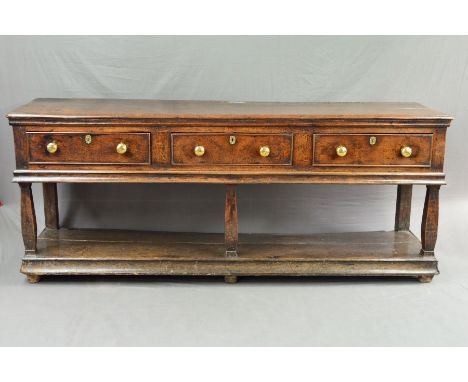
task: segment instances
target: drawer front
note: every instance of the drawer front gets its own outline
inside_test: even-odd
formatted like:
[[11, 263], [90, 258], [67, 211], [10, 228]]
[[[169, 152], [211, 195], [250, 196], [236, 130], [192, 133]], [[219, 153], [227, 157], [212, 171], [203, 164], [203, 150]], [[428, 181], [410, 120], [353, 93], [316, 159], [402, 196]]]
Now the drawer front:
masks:
[[50, 133], [28, 132], [29, 153], [29, 163], [83, 164], [150, 164], [150, 133], [110, 133], [90, 134], [84, 133]]
[[374, 166], [431, 167], [432, 139], [432, 134], [318, 134], [314, 134], [314, 142], [313, 165], [318, 166]]
[[172, 149], [172, 164], [177, 165], [292, 165], [292, 134], [196, 134], [174, 133], [171, 135]]

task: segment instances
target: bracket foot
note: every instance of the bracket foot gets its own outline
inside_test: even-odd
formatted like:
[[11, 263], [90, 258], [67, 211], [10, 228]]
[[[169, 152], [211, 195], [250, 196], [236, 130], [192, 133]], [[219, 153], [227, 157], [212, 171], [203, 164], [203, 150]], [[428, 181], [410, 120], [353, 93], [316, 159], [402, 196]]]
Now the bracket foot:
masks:
[[231, 275], [228, 275], [224, 276], [224, 281], [227, 283], [237, 283], [238, 279], [237, 276]]
[[423, 276], [418, 276], [417, 279], [419, 282], [424, 283], [430, 283], [432, 281], [433, 277], [433, 275], [421, 275]]
[[37, 283], [40, 281], [41, 277], [40, 275], [32, 274], [28, 274], [27, 277], [27, 281], [32, 284]]

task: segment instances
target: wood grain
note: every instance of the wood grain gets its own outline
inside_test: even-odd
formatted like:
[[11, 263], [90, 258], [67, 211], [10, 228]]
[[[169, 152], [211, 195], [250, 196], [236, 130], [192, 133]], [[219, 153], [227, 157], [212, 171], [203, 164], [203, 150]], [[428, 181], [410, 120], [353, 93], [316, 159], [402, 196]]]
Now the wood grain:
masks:
[[217, 275], [221, 276], [264, 275], [309, 276], [315, 275], [374, 276], [417, 276], [438, 274], [437, 262], [433, 256], [419, 256], [421, 245], [418, 239], [409, 232], [372, 232], [306, 235], [301, 236], [265, 235], [239, 235], [238, 258], [226, 258], [222, 234], [153, 233], [147, 232], [84, 230], [46, 230], [40, 236], [38, 242], [39, 253], [34, 256], [24, 256], [22, 268], [22, 273], [44, 275], [101, 274], [123, 275], [127, 274], [166, 275]]
[[[52, 259], [59, 258], [76, 258], [85, 260], [102, 259], [118, 259], [122, 260], [134, 258], [142, 259], [187, 260], [197, 259], [202, 260], [225, 260], [225, 238], [223, 234], [205, 233], [155, 232], [113, 230], [65, 229], [57, 230], [45, 229], [38, 238], [39, 253], [35, 256]], [[420, 259], [421, 242], [410, 232], [379, 231], [372, 232], [328, 233], [324, 234], [294, 235], [240, 234], [238, 240], [238, 259], [301, 260], [313, 259], [348, 260], [359, 260], [400, 259], [409, 258]]]
[[[172, 139], [172, 163], [175, 165], [211, 165], [215, 164], [220, 165], [232, 164], [239, 165], [292, 165], [292, 134], [239, 134], [234, 131], [230, 134], [186, 134], [174, 133], [171, 135]], [[271, 149], [269, 157], [263, 157], [258, 153], [261, 146], [267, 146]], [[205, 149], [205, 154], [200, 157], [196, 156], [193, 151], [195, 146], [203, 146]], [[229, 140], [231, 136], [235, 138], [235, 143], [231, 144]]]
[[[85, 123], [63, 122], [59, 124], [42, 122], [33, 118], [25, 125], [14, 125], [17, 158], [21, 158], [21, 164], [14, 173], [14, 181], [33, 182], [39, 181], [68, 182], [129, 182], [228, 183], [314, 183], [401, 184], [405, 182], [417, 184], [444, 184], [443, 159], [445, 128], [435, 128], [426, 122], [422, 126], [416, 121], [378, 121], [367, 127], [364, 120], [355, 125], [352, 119], [335, 122], [319, 119], [306, 126], [297, 126], [298, 120], [288, 120], [287, 124], [279, 120], [265, 121], [253, 127], [250, 123], [260, 123], [260, 120], [231, 120], [218, 124], [201, 119], [188, 124], [177, 120], [174, 124], [158, 123], [151, 125], [137, 126], [129, 119], [116, 125], [101, 124], [95, 121]], [[433, 149], [428, 151], [433, 159], [430, 166], [418, 164], [417, 147], [413, 158], [398, 159], [404, 168], [397, 164], [384, 164], [393, 161], [388, 157], [382, 163], [379, 152], [391, 150], [385, 145], [381, 149], [379, 139], [373, 154], [359, 154], [361, 163], [340, 165], [341, 158], [329, 164], [313, 164], [312, 159], [314, 152], [312, 141], [314, 136], [323, 136], [329, 133], [336, 136], [433, 136]], [[82, 139], [86, 133], [96, 136], [105, 135], [114, 136], [124, 134], [149, 134], [151, 147], [149, 153], [151, 163], [135, 163], [127, 158], [130, 152], [121, 157], [115, 153], [114, 142], [106, 143], [105, 148], [110, 151], [107, 158], [99, 153], [91, 157], [81, 156], [83, 143]], [[45, 141], [31, 149], [27, 138], [29, 134], [62, 134], [66, 136], [73, 131], [82, 138], [68, 147], [69, 155], [56, 154], [50, 155], [45, 152]], [[275, 137], [291, 137], [291, 143], [276, 145], [276, 139], [271, 143], [273, 150], [269, 157], [263, 158], [258, 153], [262, 137], [271, 135]], [[172, 164], [173, 151], [171, 141], [173, 135], [186, 137], [186, 144], [180, 146], [184, 163]], [[195, 136], [207, 137], [208, 144], [213, 144], [202, 158], [192, 154]], [[227, 142], [230, 135], [252, 138], [244, 147], [239, 146], [239, 142], [246, 142], [243, 138], [231, 147]], [[46, 157], [46, 162], [29, 161], [31, 150], [39, 157]], [[54, 162], [52, 157], [61, 157], [61, 161]], [[394, 146], [391, 155], [398, 155]], [[221, 139], [221, 144], [215, 144], [217, 139]]]
[[143, 171], [131, 172], [110, 170], [104, 171], [79, 170], [59, 172], [48, 169], [27, 171], [15, 171], [14, 182], [44, 182], [67, 183], [176, 183], [187, 184], [191, 183], [222, 184], [352, 184], [385, 185], [408, 184], [424, 185], [428, 184], [439, 185], [446, 185], [445, 173], [426, 173], [422, 174], [416, 173], [380, 172], [376, 173], [362, 172], [317, 172], [295, 171], [291, 172], [281, 171], [266, 171], [262, 169], [243, 171], [227, 168], [223, 171], [217, 171], [213, 170], [205, 173], [199, 170], [175, 171], [155, 171], [147, 172]]
[[[27, 132], [29, 151], [29, 159], [30, 163], [50, 163], [107, 164], [139, 164], [150, 163], [150, 135], [147, 133], [122, 133], [90, 134], [92, 140], [90, 144], [85, 143], [85, 137], [89, 133], [85, 131], [80, 133], [47, 133]], [[46, 150], [47, 144], [54, 141], [58, 146], [58, 151], [52, 154]], [[123, 154], [119, 154], [116, 150], [116, 146], [120, 143], [124, 143], [127, 147], [127, 152]]]
[[[432, 135], [399, 134], [314, 134], [314, 165], [327, 166], [411, 166], [421, 166], [430, 167], [431, 163], [432, 143]], [[403, 146], [407, 146], [411, 147], [413, 152], [410, 158], [406, 158], [401, 155], [400, 150]], [[341, 145], [345, 146], [348, 151], [347, 155], [343, 157], [339, 157], [336, 153], [336, 148]], [[376, 143], [373, 145], [369, 144], [371, 136], [376, 138]]]

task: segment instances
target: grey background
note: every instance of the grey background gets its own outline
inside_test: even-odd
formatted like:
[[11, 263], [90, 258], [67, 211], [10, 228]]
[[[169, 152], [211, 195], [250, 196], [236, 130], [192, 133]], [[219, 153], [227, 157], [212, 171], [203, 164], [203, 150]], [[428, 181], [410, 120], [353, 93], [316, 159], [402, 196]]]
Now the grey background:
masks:
[[[225, 285], [218, 279], [165, 278], [117, 279], [51, 279], [30, 286], [18, 271], [23, 250], [19, 226], [19, 186], [10, 183], [14, 164], [12, 132], [5, 118], [0, 118], [0, 198], [3, 202], [0, 212], [0, 345], [468, 345], [468, 262], [466, 253], [468, 206], [467, 200], [466, 153], [468, 106], [468, 37], [287, 36], [139, 37], [4, 37], [0, 38], [0, 115], [36, 97], [93, 97], [265, 101], [416, 101], [452, 115], [455, 119], [447, 135], [446, 167], [448, 185], [441, 190], [440, 230], [437, 249], [442, 274], [430, 285], [420, 285], [411, 280], [315, 279], [243, 279], [238, 285]], [[252, 185], [238, 187], [240, 232], [306, 233], [393, 229], [396, 186], [373, 186]], [[66, 226], [153, 229], [180, 231], [222, 231], [224, 192], [222, 185], [59, 185], [61, 223]], [[414, 187], [412, 229], [418, 235], [425, 187]], [[43, 226], [41, 185], [34, 186], [39, 231]]]

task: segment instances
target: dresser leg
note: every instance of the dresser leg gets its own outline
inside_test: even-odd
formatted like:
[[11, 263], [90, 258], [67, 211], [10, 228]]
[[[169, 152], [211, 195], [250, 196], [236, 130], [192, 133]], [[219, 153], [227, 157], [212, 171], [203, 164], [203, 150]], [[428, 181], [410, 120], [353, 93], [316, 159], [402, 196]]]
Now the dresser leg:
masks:
[[43, 195], [44, 203], [45, 223], [46, 227], [52, 229], [59, 229], [59, 215], [58, 206], [57, 187], [57, 183], [43, 183]]
[[226, 257], [237, 257], [238, 233], [238, 217], [237, 210], [236, 189], [236, 185], [227, 185], [226, 188], [225, 213], [225, 243], [226, 251], [225, 253]]
[[427, 185], [421, 229], [421, 238], [422, 246], [421, 255], [433, 255], [437, 237], [439, 208], [439, 193], [440, 185]]
[[41, 277], [40, 275], [30, 274], [28, 274], [27, 277], [27, 281], [32, 284], [37, 283], [40, 281]]
[[398, 185], [397, 194], [396, 206], [395, 223], [395, 231], [408, 231], [410, 227], [411, 203], [412, 197], [412, 193], [413, 185]]
[[26, 252], [37, 252], [37, 247], [36, 245], [37, 241], [37, 232], [36, 219], [32, 191], [31, 187], [31, 183], [19, 183], [21, 191], [21, 224], [23, 240]]
[[237, 283], [238, 279], [237, 276], [231, 275], [228, 275], [224, 276], [224, 279], [226, 283]]

